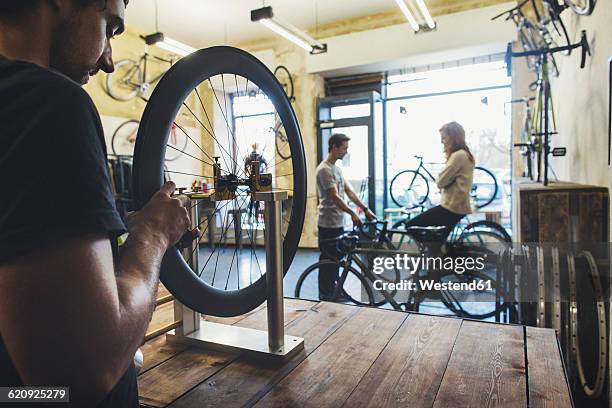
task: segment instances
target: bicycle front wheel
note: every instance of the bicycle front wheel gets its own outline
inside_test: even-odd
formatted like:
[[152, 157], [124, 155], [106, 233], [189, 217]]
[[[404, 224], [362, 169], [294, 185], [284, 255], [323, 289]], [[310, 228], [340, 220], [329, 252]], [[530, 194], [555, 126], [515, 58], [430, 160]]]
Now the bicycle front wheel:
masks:
[[[347, 300], [356, 305], [367, 306], [371, 306], [375, 305], [373, 292], [364, 276], [351, 266], [347, 266], [347, 270], [337, 262], [330, 260], [325, 260], [316, 263], [308, 267], [300, 276], [296, 284], [295, 291], [295, 297], [298, 298], [312, 300], [316, 301], [321, 300], [319, 294], [319, 282], [325, 279], [321, 272], [321, 268], [329, 270], [338, 271], [338, 278], [346, 271], [346, 275], [342, 287], [341, 295]], [[326, 300], [335, 301], [334, 299], [324, 299]]]
[[[252, 310], [266, 299], [266, 252], [264, 248], [265, 225], [263, 221], [264, 202], [254, 200], [247, 161], [251, 147], [256, 146], [260, 155], [266, 159], [273, 189], [287, 191], [290, 200], [283, 204], [281, 225], [283, 257], [283, 275], [288, 270], [296, 252], [304, 222], [306, 195], [306, 172], [303, 146], [295, 114], [281, 85], [265, 65], [247, 52], [231, 47], [213, 47], [198, 51], [174, 64], [157, 85], [145, 109], [136, 141], [133, 178], [136, 206], [141, 209], [161, 186], [166, 175], [171, 175], [176, 185], [190, 191], [192, 185], [214, 186], [213, 182], [218, 182], [219, 192], [212, 189], [192, 200], [192, 207], [201, 209], [200, 219], [192, 220], [202, 231], [200, 238], [192, 246], [192, 250], [182, 255], [177, 248], [170, 248], [163, 259], [160, 279], [177, 299], [191, 309], [204, 314], [219, 316], [236, 316]], [[185, 160], [165, 162], [166, 151], [174, 149], [170, 140], [173, 126], [190, 141], [184, 152]], [[279, 159], [274, 150], [274, 135], [270, 130], [277, 121], [282, 125], [291, 153], [290, 159]]]
[[397, 174], [392, 180], [390, 184], [390, 193], [392, 201], [398, 206], [410, 209], [420, 206], [427, 200], [429, 193], [429, 185], [427, 179], [420, 173], [413, 170], [406, 170]]
[[138, 62], [130, 59], [123, 59], [114, 64], [114, 72], [107, 74], [106, 79], [106, 86], [108, 94], [113, 98], [119, 101], [128, 101], [135, 97], [140, 93], [144, 78], [143, 73]]

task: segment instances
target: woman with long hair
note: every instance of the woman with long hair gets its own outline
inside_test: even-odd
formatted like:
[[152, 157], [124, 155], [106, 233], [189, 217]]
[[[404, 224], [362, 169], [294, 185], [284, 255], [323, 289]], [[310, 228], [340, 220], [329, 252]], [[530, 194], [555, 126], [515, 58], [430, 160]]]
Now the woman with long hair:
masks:
[[470, 200], [470, 193], [472, 185], [475, 160], [465, 141], [465, 129], [458, 123], [454, 121], [442, 126], [439, 131], [446, 158], [446, 165], [435, 182], [441, 191], [441, 200], [440, 205], [434, 207], [406, 222], [406, 226], [447, 226], [447, 235], [464, 216], [472, 212]]

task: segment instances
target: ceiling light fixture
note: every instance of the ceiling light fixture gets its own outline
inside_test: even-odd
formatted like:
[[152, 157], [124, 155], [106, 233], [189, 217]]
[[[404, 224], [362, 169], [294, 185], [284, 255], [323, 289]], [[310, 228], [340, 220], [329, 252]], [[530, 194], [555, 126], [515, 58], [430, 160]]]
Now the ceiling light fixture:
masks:
[[397, 4], [401, 10], [414, 31], [414, 32], [418, 32], [420, 28], [420, 27], [414, 16], [404, 1], [405, 0], [395, 0]]
[[289, 24], [275, 19], [273, 14], [272, 7], [268, 6], [257, 9], [251, 11], [251, 22], [259, 22], [269, 29], [307, 51], [311, 54], [325, 53], [327, 50], [327, 45], [319, 42], [304, 32]]
[[426, 5], [424, 0], [414, 0], [422, 17], [422, 20], [424, 20], [425, 24], [419, 24], [415, 15], [411, 10], [405, 0], [395, 0], [408, 22], [416, 34], [417, 33], [422, 30], [427, 32], [436, 28], [436, 24], [431, 15]]
[[186, 56], [196, 51], [196, 49], [178, 41], [165, 37], [162, 32], [157, 32], [152, 34], [142, 37], [145, 41], [147, 45], [154, 45], [165, 50], [181, 56]]
[[418, 7], [428, 27], [433, 30], [436, 26], [436, 25], [424, 1], [425, 0], [415, 0]]

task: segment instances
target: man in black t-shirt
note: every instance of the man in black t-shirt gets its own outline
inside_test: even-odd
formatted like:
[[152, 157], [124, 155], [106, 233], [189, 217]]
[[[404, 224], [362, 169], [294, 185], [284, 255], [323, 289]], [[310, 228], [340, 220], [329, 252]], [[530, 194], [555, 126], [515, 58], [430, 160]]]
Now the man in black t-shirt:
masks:
[[[189, 226], [186, 203], [171, 196], [175, 187], [170, 181], [139, 211], [131, 215], [124, 225], [115, 208], [106, 162], [106, 150], [99, 116], [89, 96], [80, 86], [99, 71], [112, 72], [113, 66], [110, 38], [122, 32], [126, 0], [0, 0], [0, 184], [2, 191], [0, 202], [0, 386], [69, 386], [72, 406], [139, 407], [133, 358], [151, 318], [158, 284], [160, 263], [167, 248], [175, 244]], [[114, 249], [117, 235], [126, 231], [130, 233], [119, 257]]]

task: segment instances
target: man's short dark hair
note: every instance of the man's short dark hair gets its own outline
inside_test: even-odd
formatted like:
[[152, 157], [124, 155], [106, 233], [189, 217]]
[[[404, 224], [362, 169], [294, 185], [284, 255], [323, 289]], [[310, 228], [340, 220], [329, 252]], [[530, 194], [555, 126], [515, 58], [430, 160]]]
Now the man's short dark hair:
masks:
[[[0, 0], [0, 16], [8, 16], [22, 13], [28, 10], [36, 7], [41, 0]], [[108, 0], [72, 0], [76, 3], [82, 7], [86, 7], [94, 4], [95, 3], [103, 3], [105, 8]], [[123, 0], [126, 7], [129, 1], [130, 0]]]
[[334, 133], [336, 134], [332, 134], [328, 141], [328, 152], [330, 152], [333, 146], [334, 147], [340, 147], [344, 142], [348, 142], [350, 139], [347, 135], [339, 133]]

